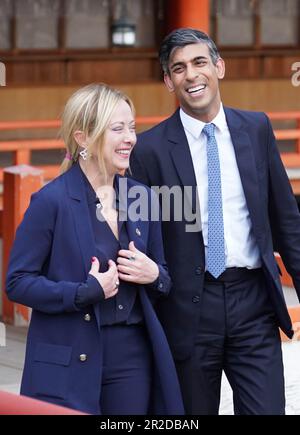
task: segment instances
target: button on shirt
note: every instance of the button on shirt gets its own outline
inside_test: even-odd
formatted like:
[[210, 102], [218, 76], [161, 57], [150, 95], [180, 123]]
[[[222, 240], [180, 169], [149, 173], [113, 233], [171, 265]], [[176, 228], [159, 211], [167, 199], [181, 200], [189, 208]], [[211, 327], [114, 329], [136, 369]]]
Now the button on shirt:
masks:
[[[96, 213], [96, 206], [97, 200], [96, 195], [92, 187], [82, 171], [82, 174], [86, 190], [88, 205], [92, 227], [94, 233], [96, 249], [96, 255], [100, 262], [100, 272], [106, 272], [108, 269], [108, 260], [111, 259], [116, 262], [119, 249], [128, 249], [129, 240], [126, 228], [126, 223], [118, 220], [118, 224], [119, 240], [117, 240], [108, 224], [105, 220], [98, 220]], [[101, 301], [99, 305], [100, 313], [100, 321], [101, 325], [110, 325], [122, 323], [130, 324], [134, 324], [142, 322], [143, 316], [139, 298], [137, 294], [138, 285], [130, 283], [124, 281], [120, 281], [119, 290], [116, 296]], [[90, 285], [88, 277], [87, 283], [78, 289], [78, 296], [76, 303], [80, 305], [80, 301], [87, 289]]]
[[[259, 250], [252, 230], [252, 226], [238, 168], [234, 149], [226, 119], [224, 110], [222, 104], [219, 113], [211, 122], [216, 125], [215, 136], [218, 146], [221, 175], [224, 228], [225, 245], [226, 267], [239, 267], [256, 268], [261, 266]], [[206, 154], [207, 139], [202, 130], [206, 124], [190, 116], [180, 109], [180, 116], [187, 138], [193, 162], [200, 205], [201, 218], [206, 257], [207, 259], [208, 221], [208, 213], [207, 209], [208, 199], [207, 152]]]

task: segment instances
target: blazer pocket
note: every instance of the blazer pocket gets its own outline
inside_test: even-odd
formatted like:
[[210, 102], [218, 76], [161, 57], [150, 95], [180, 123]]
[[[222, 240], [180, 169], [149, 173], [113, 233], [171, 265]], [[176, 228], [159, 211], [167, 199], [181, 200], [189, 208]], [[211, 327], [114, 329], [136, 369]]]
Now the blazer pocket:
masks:
[[69, 346], [55, 345], [43, 343], [38, 343], [35, 349], [33, 367], [33, 374], [32, 378], [33, 382], [33, 391], [38, 396], [47, 396], [62, 399], [66, 398], [68, 387], [69, 369], [72, 353], [72, 347]]

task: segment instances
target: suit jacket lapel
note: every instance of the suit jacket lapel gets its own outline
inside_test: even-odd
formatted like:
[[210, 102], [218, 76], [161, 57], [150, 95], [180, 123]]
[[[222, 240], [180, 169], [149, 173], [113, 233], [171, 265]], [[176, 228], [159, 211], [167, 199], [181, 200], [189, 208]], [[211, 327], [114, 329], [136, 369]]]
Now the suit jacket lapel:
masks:
[[192, 198], [185, 196], [185, 200], [191, 200], [192, 212], [195, 213], [197, 209], [196, 202], [199, 201], [198, 197], [195, 173], [190, 150], [188, 143], [180, 117], [178, 109], [169, 120], [167, 134], [168, 140], [171, 145], [170, 149], [170, 153], [178, 175], [183, 186], [191, 186], [192, 190]]
[[[91, 266], [91, 258], [95, 255], [96, 249], [94, 236], [91, 224], [85, 189], [83, 183], [81, 171], [78, 162], [70, 169], [66, 175], [66, 183], [70, 201], [70, 205], [72, 212], [75, 227], [79, 246], [82, 254], [82, 259], [85, 271], [87, 276]], [[100, 326], [99, 312], [98, 305], [94, 305], [94, 309], [98, 325], [99, 328]]]
[[[129, 240], [134, 242], [136, 247], [143, 252], [145, 252], [146, 248], [144, 240], [145, 232], [145, 226], [148, 223], [144, 221], [135, 221], [130, 219], [130, 211], [132, 203], [139, 200], [144, 197], [138, 198], [132, 197], [129, 194], [131, 180], [125, 177], [116, 174], [114, 182], [114, 186], [116, 193], [118, 203], [119, 221], [119, 230], [121, 230], [123, 224], [124, 226], [125, 224]], [[120, 244], [123, 250], [128, 248], [127, 244], [126, 247], [120, 237]], [[147, 194], [147, 202], [146, 206], [148, 211], [149, 203]], [[144, 188], [141, 184], [140, 188]]]
[[259, 204], [258, 200], [259, 196], [259, 192], [258, 177], [253, 148], [249, 135], [247, 131], [247, 126], [243, 124], [239, 118], [232, 109], [225, 108], [225, 113], [235, 152], [238, 167], [251, 220], [254, 232], [258, 240], [262, 233], [262, 229], [259, 210]]

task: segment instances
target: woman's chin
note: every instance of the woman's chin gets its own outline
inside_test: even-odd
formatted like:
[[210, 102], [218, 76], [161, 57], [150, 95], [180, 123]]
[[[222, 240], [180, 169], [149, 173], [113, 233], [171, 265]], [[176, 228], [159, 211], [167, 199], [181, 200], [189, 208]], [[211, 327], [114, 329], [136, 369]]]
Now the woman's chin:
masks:
[[124, 162], [123, 164], [116, 165], [116, 167], [115, 168], [118, 173], [121, 171], [125, 172], [129, 167], [129, 161], [126, 161], [128, 162]]
[[115, 168], [115, 169], [114, 173], [117, 174], [124, 176], [129, 167], [129, 165], [125, 165], [127, 166], [120, 167], [120, 166]]

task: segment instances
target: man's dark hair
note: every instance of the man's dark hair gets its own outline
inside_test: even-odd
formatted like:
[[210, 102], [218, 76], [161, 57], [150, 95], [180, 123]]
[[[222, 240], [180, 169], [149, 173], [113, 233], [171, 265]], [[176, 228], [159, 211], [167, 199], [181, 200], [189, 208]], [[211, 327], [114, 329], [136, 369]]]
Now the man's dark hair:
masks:
[[168, 65], [171, 54], [178, 48], [184, 47], [187, 45], [200, 43], [207, 44], [211, 58], [214, 65], [215, 65], [220, 57], [218, 50], [213, 40], [205, 33], [201, 31], [195, 29], [189, 28], [180, 28], [173, 31], [165, 37], [161, 45], [159, 52], [159, 57], [160, 63], [164, 72], [165, 73], [169, 74], [169, 70]]

